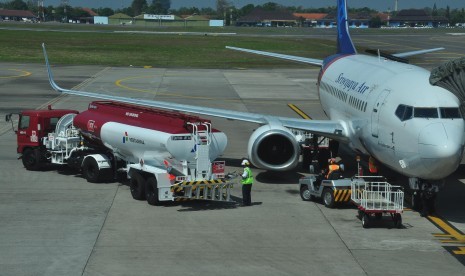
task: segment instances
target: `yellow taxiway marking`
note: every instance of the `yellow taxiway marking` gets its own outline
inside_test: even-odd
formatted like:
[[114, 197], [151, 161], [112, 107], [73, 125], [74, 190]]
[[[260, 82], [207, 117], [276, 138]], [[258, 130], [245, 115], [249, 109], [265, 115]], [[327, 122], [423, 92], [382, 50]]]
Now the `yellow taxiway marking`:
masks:
[[457, 255], [465, 255], [465, 247], [459, 247], [458, 246], [459, 250], [453, 250], [452, 252]]
[[293, 104], [288, 104], [288, 106], [300, 116], [305, 119], [309, 120], [313, 119], [309, 116], [304, 112], [303, 111]]
[[[428, 216], [428, 219], [431, 221], [441, 229], [445, 233], [437, 233], [432, 235], [439, 238], [445, 238], [440, 241], [443, 243], [465, 243], [465, 235], [460, 231], [448, 223], [441, 219], [437, 217], [433, 216]], [[465, 255], [464, 247], [463, 246], [461, 249], [464, 253], [460, 253]]]
[[3, 76], [0, 75], [0, 79], [16, 78], [25, 77], [32, 75], [32, 73], [27, 71], [16, 69], [7, 69], [7, 71], [10, 71], [20, 73], [20, 74], [9, 75]]

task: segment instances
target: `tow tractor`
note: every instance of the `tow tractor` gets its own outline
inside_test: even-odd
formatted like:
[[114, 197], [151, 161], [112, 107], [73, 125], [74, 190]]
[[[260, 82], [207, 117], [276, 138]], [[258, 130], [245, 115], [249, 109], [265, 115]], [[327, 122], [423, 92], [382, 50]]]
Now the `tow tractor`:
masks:
[[337, 204], [349, 202], [351, 198], [351, 179], [343, 178], [341, 172], [337, 171], [338, 172], [334, 172], [330, 175], [330, 179], [324, 179], [323, 175], [318, 175], [312, 174], [306, 177], [302, 177], [299, 181], [300, 191], [300, 195], [303, 201], [313, 201], [317, 199], [322, 199], [325, 206], [329, 208], [334, 208]]

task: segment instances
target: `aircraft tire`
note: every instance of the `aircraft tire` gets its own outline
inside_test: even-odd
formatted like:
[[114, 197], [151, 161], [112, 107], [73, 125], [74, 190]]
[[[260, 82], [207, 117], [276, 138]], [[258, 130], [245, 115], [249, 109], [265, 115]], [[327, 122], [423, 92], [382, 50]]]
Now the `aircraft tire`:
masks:
[[416, 193], [414, 191], [411, 196], [411, 202], [410, 202], [412, 210], [419, 211], [423, 210], [422, 209], [422, 206], [420, 193]]
[[131, 177], [130, 182], [130, 189], [133, 199], [138, 200], [144, 200], [145, 198], [145, 180], [143, 176], [139, 173], [138, 172], [134, 172]]

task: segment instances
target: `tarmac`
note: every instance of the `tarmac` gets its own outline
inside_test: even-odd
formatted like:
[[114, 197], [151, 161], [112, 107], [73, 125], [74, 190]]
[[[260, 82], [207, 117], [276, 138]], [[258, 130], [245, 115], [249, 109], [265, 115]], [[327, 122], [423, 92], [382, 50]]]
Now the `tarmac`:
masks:
[[[254, 168], [255, 182], [252, 191], [253, 207], [238, 207], [241, 200], [240, 184], [234, 186], [233, 192], [235, 203], [193, 202], [171, 203], [158, 207], [150, 206], [144, 201], [133, 200], [126, 182], [93, 184], [69, 170], [53, 168], [42, 172], [26, 171], [16, 153], [16, 141], [11, 126], [2, 120], [0, 126], [0, 275], [7, 275], [439, 275], [463, 275], [465, 250], [465, 191], [463, 166], [448, 178], [446, 187], [438, 197], [436, 217], [424, 218], [408, 208], [403, 214], [403, 228], [396, 229], [388, 216], [376, 222], [371, 229], [363, 229], [355, 207], [349, 204], [333, 209], [326, 208], [321, 202], [304, 202], [299, 197], [298, 178], [309, 174], [302, 168], [286, 173], [273, 173]], [[314, 119], [325, 119], [319, 103], [316, 88], [317, 69], [268, 69], [258, 70], [240, 69], [222, 70], [212, 69], [120, 68], [92, 66], [57, 66], [52, 69], [59, 86], [115, 95], [159, 100], [292, 117], [299, 116], [286, 105], [293, 103]], [[49, 103], [55, 108], [71, 108], [83, 111], [92, 99], [59, 95], [50, 88], [43, 65], [0, 63], [0, 119], [6, 114], [24, 109], [46, 108]], [[258, 125], [212, 118], [213, 126], [227, 133], [229, 142], [227, 150], [221, 158], [227, 162], [226, 171], [240, 171], [239, 160], [245, 156], [249, 136]], [[439, 61], [463, 55], [464, 43], [462, 49], [430, 54], [417, 61], [430, 68]], [[388, 37], [383, 40], [384, 47], [400, 48], [400, 38]], [[375, 40], [379, 38], [361, 37], [359, 42]]]

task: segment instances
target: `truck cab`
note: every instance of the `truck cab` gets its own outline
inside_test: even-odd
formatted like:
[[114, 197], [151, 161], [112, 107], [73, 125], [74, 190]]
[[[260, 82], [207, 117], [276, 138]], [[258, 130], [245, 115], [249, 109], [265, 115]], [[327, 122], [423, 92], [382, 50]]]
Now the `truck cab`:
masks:
[[[63, 115], [71, 113], [78, 114], [79, 112], [75, 110], [59, 109], [54, 110], [50, 107], [46, 110], [25, 110], [18, 114], [18, 127], [15, 131], [17, 135], [17, 153], [21, 154], [21, 156], [24, 166], [29, 170], [35, 170], [39, 169], [40, 161], [43, 156], [41, 139], [54, 131], [58, 121]], [[6, 118], [9, 122], [13, 114], [10, 114]]]

